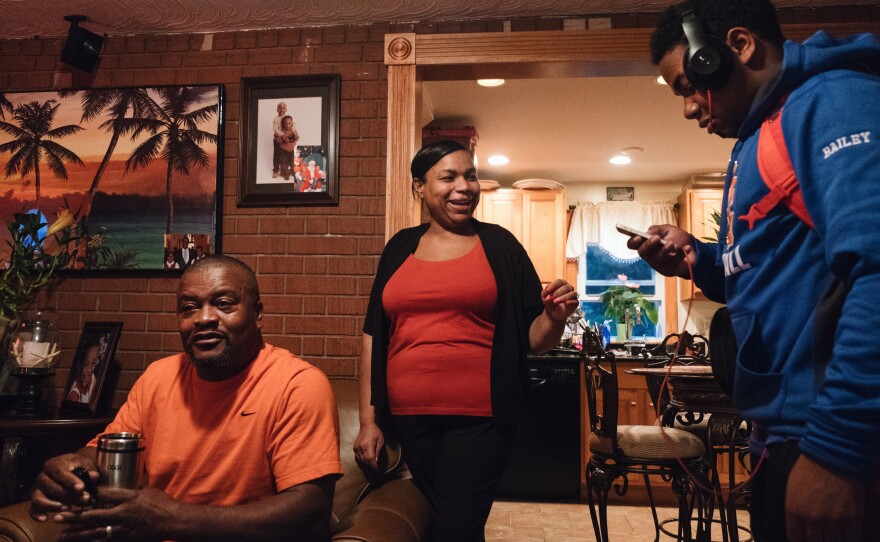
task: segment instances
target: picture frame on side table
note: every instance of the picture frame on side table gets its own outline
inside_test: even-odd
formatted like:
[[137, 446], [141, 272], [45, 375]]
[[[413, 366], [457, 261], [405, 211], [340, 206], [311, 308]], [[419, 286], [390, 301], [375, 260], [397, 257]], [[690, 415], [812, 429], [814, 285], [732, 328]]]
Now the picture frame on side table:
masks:
[[86, 322], [83, 327], [71, 367], [60, 410], [95, 416], [109, 367], [113, 360], [117, 344], [123, 326], [122, 322]]
[[338, 162], [341, 76], [337, 74], [243, 78], [239, 143], [241, 160], [238, 206], [338, 206], [339, 180]]
[[[53, 224], [63, 216], [71, 219], [74, 236], [70, 249], [77, 252], [69, 268], [58, 271], [68, 276], [174, 276], [183, 272], [176, 253], [195, 254], [199, 246], [185, 246], [182, 241], [195, 239], [204, 254], [220, 253], [222, 196], [225, 86], [218, 84], [177, 85], [3, 92], [3, 113], [0, 117], [0, 170], [6, 173], [4, 197], [0, 199], [0, 217], [7, 219], [20, 212], [40, 215], [40, 223]], [[0, 261], [5, 257], [7, 232], [0, 232]]]

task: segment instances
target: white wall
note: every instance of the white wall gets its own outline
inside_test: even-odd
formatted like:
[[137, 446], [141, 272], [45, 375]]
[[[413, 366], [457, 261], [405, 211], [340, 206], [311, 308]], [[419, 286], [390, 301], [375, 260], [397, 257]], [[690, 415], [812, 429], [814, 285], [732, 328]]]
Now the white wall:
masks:
[[636, 201], [675, 201], [682, 190], [685, 182], [643, 182], [606, 184], [598, 183], [566, 183], [566, 198], [569, 205], [575, 205], [579, 202], [597, 202], [606, 201], [606, 187], [630, 186], [634, 187], [634, 197]]

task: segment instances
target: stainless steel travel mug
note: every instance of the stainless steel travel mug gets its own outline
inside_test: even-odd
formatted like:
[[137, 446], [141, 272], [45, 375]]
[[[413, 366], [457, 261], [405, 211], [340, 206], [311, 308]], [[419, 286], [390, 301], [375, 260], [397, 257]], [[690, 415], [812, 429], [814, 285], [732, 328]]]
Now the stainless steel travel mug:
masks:
[[108, 433], [99, 436], [96, 458], [96, 464], [102, 478], [100, 483], [111, 487], [133, 489], [140, 489], [144, 468], [143, 452], [145, 448], [145, 440], [141, 434], [123, 432], [121, 433]]

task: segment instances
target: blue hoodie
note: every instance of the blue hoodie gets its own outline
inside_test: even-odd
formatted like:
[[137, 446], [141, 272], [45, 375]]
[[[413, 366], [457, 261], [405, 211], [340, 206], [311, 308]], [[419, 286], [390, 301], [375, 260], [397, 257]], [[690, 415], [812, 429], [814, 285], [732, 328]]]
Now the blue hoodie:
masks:
[[[734, 398], [745, 418], [755, 421], [764, 434], [773, 440], [798, 438], [801, 452], [834, 471], [857, 477], [872, 476], [880, 461], [880, 77], [866, 73], [865, 68], [880, 74], [880, 40], [869, 33], [838, 40], [821, 31], [802, 43], [785, 42], [783, 68], [756, 96], [733, 149], [724, 194], [727, 216], [723, 212], [720, 239], [727, 239], [728, 219], [733, 237], [723, 246], [696, 241], [695, 281], [707, 296], [728, 305], [739, 348]], [[788, 94], [781, 119], [785, 142], [809, 212], [816, 226], [814, 231], [780, 204], [750, 230], [746, 221], [737, 219], [769, 191], [759, 175], [756, 159], [759, 127], [769, 112]], [[832, 359], [820, 380], [812, 354], [816, 303], [836, 275], [851, 286], [836, 333]]]

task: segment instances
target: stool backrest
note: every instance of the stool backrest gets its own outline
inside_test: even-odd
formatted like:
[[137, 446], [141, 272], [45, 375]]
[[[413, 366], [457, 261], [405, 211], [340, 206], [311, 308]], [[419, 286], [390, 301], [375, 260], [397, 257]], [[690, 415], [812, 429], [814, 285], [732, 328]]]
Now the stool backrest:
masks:
[[[596, 337], [594, 332], [587, 330], [584, 334], [583, 347], [581, 351], [581, 358], [583, 362], [587, 404], [591, 432], [598, 436], [610, 439], [615, 455], [619, 453], [617, 441], [618, 413], [618, 387], [617, 366], [614, 354], [610, 352], [605, 352], [601, 345], [601, 338]], [[601, 400], [601, 409], [596, 408]]]

